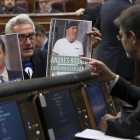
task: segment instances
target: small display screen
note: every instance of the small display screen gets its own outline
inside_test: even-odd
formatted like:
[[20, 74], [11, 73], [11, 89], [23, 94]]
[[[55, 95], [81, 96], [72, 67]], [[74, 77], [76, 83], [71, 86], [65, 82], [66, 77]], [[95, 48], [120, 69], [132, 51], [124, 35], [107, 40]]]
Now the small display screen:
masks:
[[108, 110], [108, 109], [106, 105], [104, 97], [99, 83], [97, 83], [99, 82], [95, 83], [88, 87], [86, 87], [87, 94], [91, 105], [92, 109], [93, 112], [98, 126], [100, 125], [101, 117], [105, 116], [104, 115], [109, 113]]
[[56, 92], [50, 94], [45, 96], [45, 101], [46, 99], [48, 113], [51, 124], [54, 131], [55, 136], [56, 140], [64, 140], [73, 136], [78, 132], [82, 132], [81, 131], [78, 120], [75, 109], [71, 96], [70, 92], [67, 88], [67, 90], [64, 90]]
[[0, 140], [27, 140], [26, 134], [24, 128], [20, 114], [17, 102], [15, 101], [1, 105], [0, 106]]

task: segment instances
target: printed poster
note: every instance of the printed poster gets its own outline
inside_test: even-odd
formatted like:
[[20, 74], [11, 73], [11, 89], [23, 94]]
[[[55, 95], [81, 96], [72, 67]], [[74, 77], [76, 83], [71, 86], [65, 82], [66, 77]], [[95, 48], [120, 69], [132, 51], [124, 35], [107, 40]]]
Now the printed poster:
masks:
[[23, 80], [22, 65], [21, 60], [20, 49], [19, 45], [18, 38], [17, 34], [11, 34], [7, 35], [0, 35], [0, 83], [5, 83], [19, 81]]
[[48, 54], [47, 72], [47, 76], [54, 76], [58, 75], [71, 74], [83, 71], [87, 69], [88, 67], [88, 63], [85, 61], [83, 61], [79, 58], [84, 57], [91, 57], [91, 52], [92, 48], [91, 41], [91, 35], [88, 35], [87, 32], [92, 30], [92, 23], [91, 21], [75, 20], [55, 19], [53, 19], [51, 20], [50, 29], [49, 39]]

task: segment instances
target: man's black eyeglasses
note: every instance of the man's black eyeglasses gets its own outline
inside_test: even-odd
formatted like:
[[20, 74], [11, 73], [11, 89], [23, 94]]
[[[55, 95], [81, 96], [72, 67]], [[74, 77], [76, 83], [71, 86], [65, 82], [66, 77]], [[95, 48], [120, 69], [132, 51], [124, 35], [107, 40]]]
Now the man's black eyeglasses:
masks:
[[37, 34], [35, 33], [29, 33], [31, 34], [27, 34], [29, 35], [27, 36], [23, 34], [18, 35], [19, 41], [20, 42], [26, 42], [26, 41], [28, 37], [30, 41], [34, 41], [37, 37]]

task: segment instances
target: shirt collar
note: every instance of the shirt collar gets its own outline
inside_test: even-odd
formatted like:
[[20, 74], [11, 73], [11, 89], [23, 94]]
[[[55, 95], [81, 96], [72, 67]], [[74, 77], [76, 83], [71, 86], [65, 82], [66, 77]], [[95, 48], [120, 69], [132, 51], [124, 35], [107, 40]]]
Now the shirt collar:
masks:
[[46, 39], [42, 47], [40, 48], [43, 49], [44, 49], [46, 42], [47, 44], [48, 38], [46, 36]]
[[4, 81], [9, 81], [7, 69], [5, 68], [1, 76], [3, 76]]
[[[13, 8], [13, 9], [9, 14], [13, 14], [15, 12], [15, 8]], [[3, 7], [3, 10], [4, 14], [7, 14], [5, 11], [5, 7]]]
[[48, 11], [44, 12], [41, 10], [39, 11], [42, 13], [50, 13], [52, 9], [52, 6]]

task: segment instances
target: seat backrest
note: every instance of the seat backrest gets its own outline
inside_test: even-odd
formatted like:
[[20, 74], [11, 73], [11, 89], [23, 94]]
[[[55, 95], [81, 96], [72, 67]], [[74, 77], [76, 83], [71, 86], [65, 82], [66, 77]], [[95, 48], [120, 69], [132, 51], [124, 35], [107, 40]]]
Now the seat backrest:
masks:
[[100, 4], [101, 2], [101, 0], [87, 0], [87, 3], [86, 7], [92, 7]]
[[17, 0], [16, 5], [21, 7], [27, 10], [27, 12], [29, 12], [28, 5], [28, 1], [18, 1]]
[[52, 1], [52, 6], [53, 8], [61, 11], [62, 12], [67, 12], [66, 3], [66, 1], [64, 0], [59, 0], [55, 1]]

